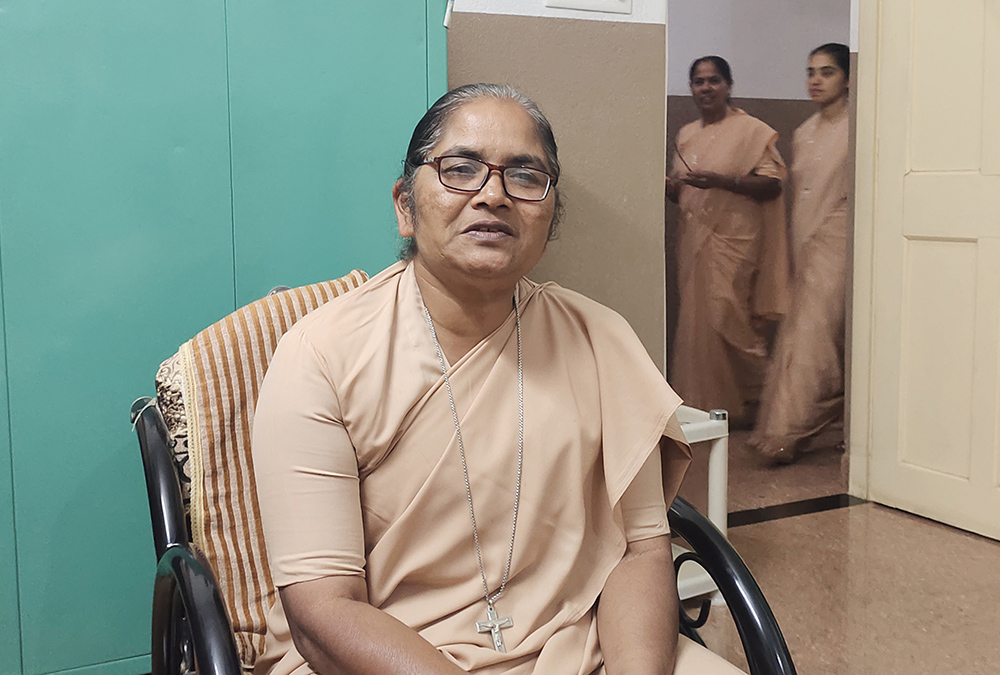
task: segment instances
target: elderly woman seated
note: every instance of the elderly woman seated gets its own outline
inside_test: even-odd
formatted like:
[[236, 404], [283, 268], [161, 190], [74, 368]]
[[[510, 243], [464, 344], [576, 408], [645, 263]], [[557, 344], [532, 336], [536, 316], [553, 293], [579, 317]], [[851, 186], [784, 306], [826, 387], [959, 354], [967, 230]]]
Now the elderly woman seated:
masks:
[[253, 436], [254, 462], [265, 535], [279, 598], [269, 615], [266, 648], [256, 667], [261, 675], [321, 673], [643, 674], [740, 672], [683, 637], [678, 644], [677, 605], [666, 512], [690, 458], [674, 413], [680, 403], [626, 322], [612, 310], [553, 283], [537, 284], [525, 278], [544, 253], [560, 212], [556, 142], [548, 121], [533, 102], [509, 87], [480, 84], [455, 89], [437, 101], [416, 126], [393, 195], [400, 234], [410, 242], [401, 261], [299, 321], [281, 341], [260, 391]]

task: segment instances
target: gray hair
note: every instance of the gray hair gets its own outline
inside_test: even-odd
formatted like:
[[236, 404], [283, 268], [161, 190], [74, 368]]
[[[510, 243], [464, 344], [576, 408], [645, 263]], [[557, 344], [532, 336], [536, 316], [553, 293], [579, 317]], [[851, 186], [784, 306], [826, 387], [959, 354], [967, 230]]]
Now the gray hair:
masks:
[[[536, 132], [542, 144], [548, 170], [558, 179], [561, 169], [558, 158], [558, 151], [551, 124], [535, 103], [521, 92], [511, 86], [491, 83], [478, 83], [461, 86], [451, 90], [438, 99], [423, 116], [414, 129], [403, 164], [400, 190], [406, 197], [406, 202], [411, 215], [415, 215], [415, 203], [413, 193], [416, 172], [442, 137], [447, 123], [452, 114], [468, 102], [489, 97], [496, 100], [509, 100], [518, 103], [533, 120]], [[558, 223], [564, 211], [558, 187], [554, 184], [552, 188], [555, 200], [554, 216], [549, 228], [548, 239], [554, 240], [558, 233]], [[404, 244], [399, 258], [405, 260], [411, 258], [417, 253], [415, 239], [411, 237]]]

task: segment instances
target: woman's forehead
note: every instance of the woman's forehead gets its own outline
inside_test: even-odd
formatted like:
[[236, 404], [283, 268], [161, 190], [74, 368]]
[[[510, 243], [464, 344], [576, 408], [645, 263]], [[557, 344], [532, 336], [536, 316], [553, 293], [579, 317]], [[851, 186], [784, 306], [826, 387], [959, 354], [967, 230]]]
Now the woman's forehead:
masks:
[[694, 73], [694, 78], [703, 77], [721, 76], [715, 64], [710, 61], [703, 61], [696, 66]]
[[820, 67], [831, 66], [838, 67], [834, 59], [828, 54], [819, 52], [810, 57], [810, 66], [815, 67]]
[[541, 145], [533, 118], [516, 101], [489, 99], [477, 99], [461, 106], [450, 115], [443, 126], [442, 134], [438, 145], [461, 145], [467, 147], [474, 147], [481, 144], [511, 146], [528, 146], [539, 149]]

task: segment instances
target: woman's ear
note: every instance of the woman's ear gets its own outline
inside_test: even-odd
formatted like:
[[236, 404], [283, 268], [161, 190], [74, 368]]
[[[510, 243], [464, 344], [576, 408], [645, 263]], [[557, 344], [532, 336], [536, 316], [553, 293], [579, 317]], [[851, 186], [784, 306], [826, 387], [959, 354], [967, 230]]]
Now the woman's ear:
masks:
[[398, 230], [401, 237], [406, 238], [412, 237], [414, 233], [411, 193], [404, 191], [403, 186], [403, 180], [399, 178], [394, 185], [392, 191], [393, 202], [398, 224]]

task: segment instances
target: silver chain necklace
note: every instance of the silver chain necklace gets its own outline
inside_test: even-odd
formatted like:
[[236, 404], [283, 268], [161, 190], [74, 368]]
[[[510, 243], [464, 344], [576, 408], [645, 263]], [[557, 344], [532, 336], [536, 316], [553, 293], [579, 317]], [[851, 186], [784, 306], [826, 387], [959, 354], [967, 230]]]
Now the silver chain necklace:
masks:
[[517, 343], [519, 427], [518, 432], [518, 453], [516, 479], [510, 540], [506, 563], [501, 582], [497, 591], [491, 594], [486, 578], [473, 502], [464, 444], [452, 389], [445, 364], [444, 357], [430, 313], [424, 305], [424, 313], [432, 335], [447, 391], [454, 422], [461, 460], [477, 558], [487, 606], [487, 621], [476, 621], [476, 628], [479, 633], [490, 633], [496, 650], [505, 654], [506, 650], [501, 630], [507, 628], [513, 627], [513, 619], [509, 616], [500, 617], [495, 609], [494, 603], [504, 594], [512, 562], [518, 512], [523, 462], [524, 426], [522, 345], [519, 306], [516, 295], [513, 302], [515, 314]]

